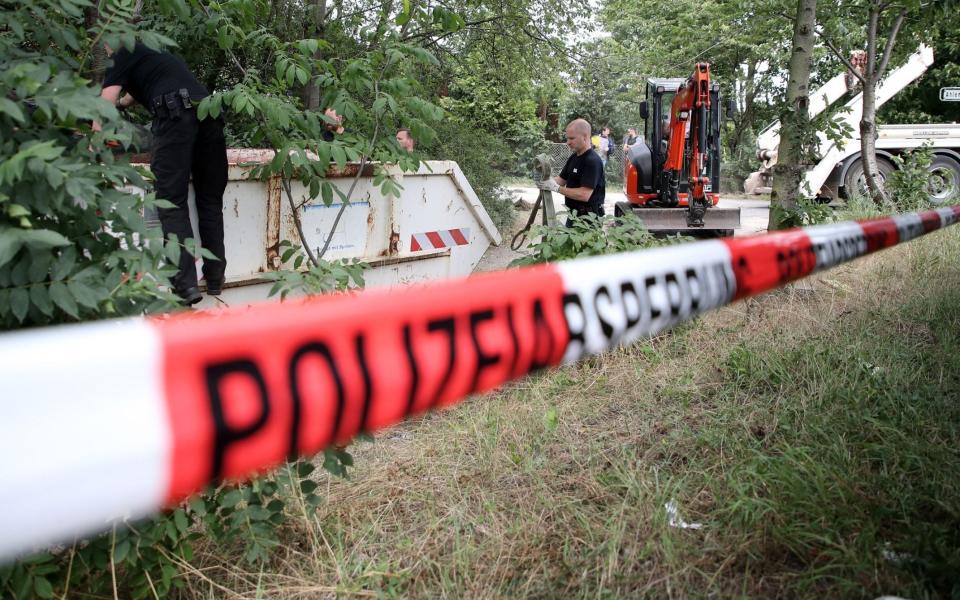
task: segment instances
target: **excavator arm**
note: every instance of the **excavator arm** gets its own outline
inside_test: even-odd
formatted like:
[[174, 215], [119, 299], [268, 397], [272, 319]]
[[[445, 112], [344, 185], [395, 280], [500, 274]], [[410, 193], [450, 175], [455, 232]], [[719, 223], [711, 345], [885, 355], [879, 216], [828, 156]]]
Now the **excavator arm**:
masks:
[[669, 128], [669, 143], [659, 185], [660, 205], [674, 207], [679, 206], [679, 190], [681, 178], [686, 166], [689, 188], [687, 221], [689, 227], [703, 227], [705, 213], [710, 203], [706, 196], [706, 190], [710, 180], [707, 172], [709, 145], [713, 139], [707, 136], [711, 104], [710, 93], [710, 67], [708, 63], [696, 63], [692, 76], [678, 90], [671, 104]]

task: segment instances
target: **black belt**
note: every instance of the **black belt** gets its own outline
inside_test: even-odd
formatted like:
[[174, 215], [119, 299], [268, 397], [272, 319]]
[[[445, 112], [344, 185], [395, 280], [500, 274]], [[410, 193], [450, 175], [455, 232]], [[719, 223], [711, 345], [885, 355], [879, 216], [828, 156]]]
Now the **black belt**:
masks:
[[154, 97], [150, 102], [149, 108], [154, 117], [164, 118], [177, 115], [182, 111], [193, 108], [193, 104], [190, 97], [189, 91], [185, 88], [180, 88], [179, 90], [167, 93]]

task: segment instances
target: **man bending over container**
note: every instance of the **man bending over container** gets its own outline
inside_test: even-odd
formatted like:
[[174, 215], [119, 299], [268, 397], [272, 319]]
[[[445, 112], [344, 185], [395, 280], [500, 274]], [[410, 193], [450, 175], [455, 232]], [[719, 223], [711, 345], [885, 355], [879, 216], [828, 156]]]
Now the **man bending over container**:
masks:
[[[156, 196], [172, 203], [174, 207], [158, 209], [164, 237], [175, 233], [180, 244], [193, 236], [187, 201], [189, 184], [192, 176], [199, 222], [199, 232], [202, 245], [216, 256], [218, 260], [203, 260], [203, 273], [209, 295], [220, 295], [224, 282], [225, 262], [223, 213], [223, 195], [227, 181], [227, 161], [222, 119], [198, 119], [195, 106], [210, 93], [196, 80], [183, 61], [168, 52], [153, 50], [138, 42], [132, 51], [123, 48], [116, 52], [107, 48], [114, 64], [106, 71], [101, 96], [123, 110], [139, 102], [153, 115], [152, 132], [154, 137], [151, 170], [156, 180]], [[201, 301], [193, 255], [183, 249], [180, 254], [179, 270], [172, 280], [175, 292], [187, 306]]]
[[572, 225], [573, 218], [591, 214], [602, 217], [604, 213], [605, 188], [604, 167], [600, 158], [593, 149], [591, 139], [591, 126], [585, 119], [576, 119], [568, 124], [566, 128], [567, 145], [573, 152], [557, 177], [545, 179], [537, 184], [540, 189], [558, 193], [565, 197], [565, 204], [571, 214], [566, 223], [568, 227]]

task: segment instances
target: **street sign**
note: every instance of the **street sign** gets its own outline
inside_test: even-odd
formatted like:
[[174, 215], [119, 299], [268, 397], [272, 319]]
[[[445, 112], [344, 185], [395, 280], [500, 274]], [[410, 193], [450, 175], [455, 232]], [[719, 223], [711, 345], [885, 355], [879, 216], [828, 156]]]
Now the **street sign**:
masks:
[[960, 87], [945, 87], [940, 89], [940, 101], [960, 101]]

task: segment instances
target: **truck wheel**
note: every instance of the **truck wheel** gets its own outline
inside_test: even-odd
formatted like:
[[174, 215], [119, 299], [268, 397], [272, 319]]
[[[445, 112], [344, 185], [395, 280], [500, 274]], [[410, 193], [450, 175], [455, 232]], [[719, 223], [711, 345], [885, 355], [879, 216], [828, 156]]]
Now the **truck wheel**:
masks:
[[[851, 166], [844, 177], [844, 192], [847, 199], [871, 197], [868, 188], [864, 171], [864, 165], [862, 159], [857, 159]], [[892, 174], [895, 169], [893, 165], [886, 159], [879, 156], [877, 158], [878, 174], [882, 184]]]
[[960, 164], [948, 156], [934, 156], [928, 171], [928, 185], [929, 201], [935, 205], [943, 205], [952, 204], [960, 200]]

